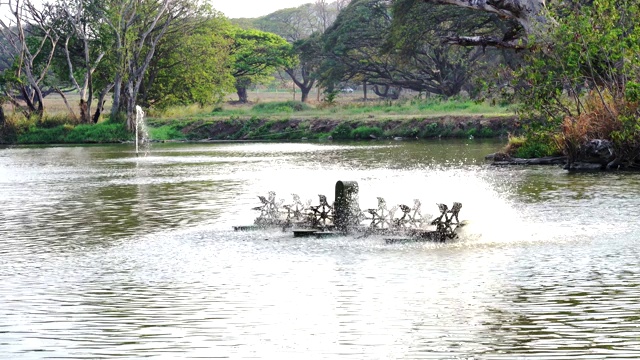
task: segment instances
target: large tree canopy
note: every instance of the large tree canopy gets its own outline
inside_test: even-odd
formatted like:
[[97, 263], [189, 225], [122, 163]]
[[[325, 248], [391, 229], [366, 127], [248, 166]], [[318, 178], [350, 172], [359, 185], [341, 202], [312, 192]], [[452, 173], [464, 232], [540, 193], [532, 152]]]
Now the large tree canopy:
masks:
[[[505, 47], [510, 48], [523, 48], [527, 46], [527, 36], [533, 36], [539, 39], [546, 36], [547, 28], [548, 23], [553, 21], [549, 16], [546, 7], [545, 0], [422, 0], [425, 2], [435, 4], [446, 4], [496, 14], [502, 19], [514, 21], [523, 29], [526, 36], [510, 37], [498, 37], [483, 35], [454, 35], [446, 37], [447, 42], [460, 45]], [[515, 33], [519, 30], [514, 27], [511, 32]]]
[[489, 15], [481, 15], [469, 16], [469, 12], [459, 9], [428, 4], [412, 0], [397, 1], [392, 8], [387, 0], [355, 0], [340, 14], [334, 24], [324, 35], [325, 60], [322, 73], [322, 81], [326, 85], [347, 81], [363, 81], [386, 88], [393, 87], [410, 89], [421, 92], [425, 91], [446, 96], [456, 95], [468, 81], [473, 71], [485, 54], [481, 49], [454, 47], [441, 43], [440, 36], [449, 32], [454, 28], [481, 28], [488, 33], [498, 31]]
[[275, 34], [256, 30], [248, 30], [235, 28], [230, 31], [229, 35], [233, 41], [231, 49], [231, 53], [233, 57], [233, 67], [232, 74], [235, 79], [235, 85], [240, 102], [248, 102], [247, 88], [252, 84], [264, 82], [279, 68], [283, 69], [292, 67], [296, 61], [295, 56], [291, 50], [291, 45], [283, 38]]
[[141, 96], [142, 103], [146, 106], [151, 106], [161, 109], [174, 105], [181, 105], [198, 104], [202, 106], [219, 102], [222, 97], [233, 90], [233, 78], [230, 70], [233, 65], [231, 57], [232, 39], [224, 35], [231, 26], [227, 20], [217, 13], [213, 13], [206, 17], [190, 19], [191, 26], [177, 28], [167, 34], [158, 45], [157, 54], [152, 60], [144, 82]]

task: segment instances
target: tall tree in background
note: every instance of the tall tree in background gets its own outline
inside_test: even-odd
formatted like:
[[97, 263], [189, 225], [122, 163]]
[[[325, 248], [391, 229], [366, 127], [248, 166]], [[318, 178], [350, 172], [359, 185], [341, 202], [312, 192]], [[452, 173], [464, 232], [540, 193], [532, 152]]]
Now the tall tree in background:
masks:
[[262, 31], [274, 33], [284, 38], [291, 43], [307, 38], [313, 33], [321, 31], [318, 19], [315, 16], [313, 3], [308, 3], [295, 8], [288, 8], [279, 10], [259, 18], [254, 22], [253, 26], [257, 29]]
[[499, 37], [511, 36], [506, 33], [518, 25], [511, 22], [506, 22], [494, 14], [474, 11], [457, 7], [437, 5], [416, 0], [396, 0], [393, 5], [393, 18], [390, 31], [384, 48], [386, 52], [397, 54], [400, 63], [408, 66], [415, 79], [420, 81], [428, 92], [448, 96], [456, 95], [465, 87], [468, 91], [472, 86], [469, 81], [480, 74], [487, 79], [489, 70], [484, 63], [491, 63], [494, 67], [503, 62], [503, 53], [491, 48], [453, 46], [442, 42], [442, 38], [456, 32], [474, 32], [483, 37]]
[[278, 69], [283, 69], [292, 67], [295, 63], [296, 59], [291, 49], [291, 45], [283, 38], [275, 34], [256, 30], [247, 30], [235, 28], [229, 34], [233, 40], [232, 53], [234, 63], [232, 73], [235, 80], [236, 91], [240, 102], [244, 103], [248, 102], [248, 98], [247, 89], [253, 84], [263, 82], [269, 78]]
[[197, 104], [201, 106], [218, 103], [225, 94], [234, 91], [234, 81], [230, 70], [233, 66], [231, 55], [231, 47], [234, 41], [225, 35], [229, 30], [231, 24], [220, 14], [213, 11], [198, 18], [190, 19], [184, 22], [180, 26], [172, 27], [158, 45], [156, 54], [151, 62], [142, 87], [141, 98], [142, 104], [161, 109], [174, 105], [182, 105]]
[[397, 1], [393, 8], [386, 0], [355, 0], [339, 15], [336, 21], [323, 36], [325, 55], [322, 73], [322, 80], [327, 86], [346, 81], [366, 81], [374, 86], [374, 91], [381, 88], [386, 90], [377, 92], [385, 96], [389, 95], [388, 89], [402, 88], [442, 95], [448, 97], [458, 94], [469, 80], [474, 68], [483, 57], [484, 52], [478, 49], [452, 47], [441, 43], [438, 34], [447, 33], [452, 28], [466, 27], [469, 23], [480, 24], [484, 27], [490, 27], [491, 21], [485, 16], [469, 17], [469, 13], [421, 3], [416, 1]]
[[322, 46], [320, 34], [315, 34], [306, 39], [296, 41], [293, 45], [292, 50], [298, 58], [297, 66], [284, 69], [301, 92], [301, 102], [307, 102], [310, 91], [316, 83], [317, 77], [317, 72], [321, 64], [322, 52]]
[[[42, 9], [37, 8], [30, 0], [8, 0], [3, 5], [10, 9], [10, 15], [6, 18], [0, 18], [0, 30], [5, 41], [3, 52], [8, 52], [14, 57], [14, 61], [10, 69], [4, 70], [2, 78], [2, 87], [6, 97], [11, 102], [18, 108], [22, 109], [23, 114], [27, 117], [34, 115], [41, 119], [44, 113], [44, 98], [45, 94], [42, 89], [54, 52], [59, 40], [59, 35], [50, 27], [50, 8], [46, 6]], [[32, 31], [33, 37], [27, 32]], [[20, 101], [24, 101], [25, 107]]]
[[125, 113], [129, 130], [134, 127], [135, 113], [135, 107], [139, 90], [143, 83], [145, 74], [155, 53], [156, 47], [171, 25], [183, 21], [201, 9], [201, 5], [192, 1], [182, 0], [108, 0], [105, 5], [106, 16], [105, 20], [111, 27], [115, 40], [115, 50], [118, 68], [115, 73], [112, 118], [116, 118], [119, 112]]
[[320, 41], [320, 37], [330, 25], [334, 22], [341, 10], [349, 4], [350, 0], [340, 0], [332, 2], [322, 0], [318, 0], [313, 3], [304, 4], [298, 7], [279, 10], [256, 20], [252, 25], [260, 30], [274, 33], [280, 35], [293, 45], [294, 50], [299, 60], [295, 67], [286, 68], [286, 72], [301, 92], [302, 101], [307, 101], [309, 92], [316, 83], [318, 69], [321, 62], [322, 52]]
[[[69, 80], [80, 96], [80, 122], [89, 123], [96, 121], [99, 117], [100, 110], [98, 109], [92, 120], [91, 114], [95, 90], [95, 86], [93, 76], [102, 60], [113, 44], [112, 39], [109, 34], [107, 25], [102, 21], [103, 13], [98, 0], [59, 0], [50, 6], [55, 9], [57, 23], [56, 27], [62, 39], [61, 51], [64, 53], [62, 61], [66, 67]], [[102, 89], [105, 94], [112, 88], [112, 84], [102, 84], [108, 89]], [[98, 99], [98, 108], [101, 108], [104, 99], [102, 95]]]
[[550, 29], [549, 25], [555, 22], [553, 18], [548, 13], [545, 0], [428, 0], [421, 0], [428, 3], [450, 5], [493, 14], [514, 24], [508, 33], [517, 35], [500, 37], [476, 34], [471, 36], [454, 34], [444, 38], [448, 43], [467, 46], [488, 46], [519, 49], [528, 48], [528, 37], [532, 36], [538, 41], [542, 41], [548, 37]]

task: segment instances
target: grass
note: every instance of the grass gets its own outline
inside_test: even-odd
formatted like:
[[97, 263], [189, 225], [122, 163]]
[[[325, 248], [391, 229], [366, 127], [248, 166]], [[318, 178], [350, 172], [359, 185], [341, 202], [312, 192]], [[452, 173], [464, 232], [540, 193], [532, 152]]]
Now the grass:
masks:
[[185, 134], [173, 126], [171, 125], [165, 125], [155, 128], [149, 128], [149, 137], [153, 140], [163, 141], [170, 140], [185, 140], [186, 138]]
[[49, 128], [43, 128], [31, 127], [26, 131], [17, 135], [17, 143], [22, 144], [55, 144], [78, 143], [111, 143], [127, 141], [131, 140], [132, 136], [124, 127], [123, 124], [105, 123], [93, 125], [62, 125]]
[[370, 101], [366, 102], [358, 101], [339, 102], [333, 106], [322, 103], [304, 103], [289, 101], [251, 104], [226, 104], [221, 107], [213, 107], [197, 108], [193, 106], [169, 108], [162, 113], [150, 112], [149, 116], [157, 120], [182, 119], [217, 119], [263, 117], [267, 116], [272, 120], [289, 118], [293, 116], [300, 119], [326, 118], [346, 120], [375, 119], [403, 119], [448, 116], [482, 115], [489, 116], [508, 116], [513, 115], [513, 111], [510, 107], [500, 106], [493, 106], [484, 102], [479, 103], [468, 100], [445, 100], [432, 98], [430, 99], [421, 99], [389, 101]]
[[[515, 112], [509, 107], [462, 99], [445, 100], [437, 97], [423, 99], [406, 97], [398, 100], [362, 100], [362, 93], [339, 94], [335, 103], [317, 102], [313, 93], [308, 104], [293, 100], [291, 91], [278, 93], [252, 92], [249, 97], [253, 102], [246, 104], [231, 101], [215, 106], [200, 107], [196, 105], [173, 107], [160, 112], [151, 109], [147, 112], [150, 138], [157, 141], [176, 140], [222, 139], [236, 140], [245, 139], [278, 140], [335, 138], [333, 139], [368, 139], [372, 137], [405, 137], [409, 138], [454, 137], [491, 137], [503, 135], [505, 131], [469, 123], [467, 118], [483, 116], [491, 118], [513, 116]], [[101, 143], [126, 141], [132, 138], [121, 125], [102, 122], [96, 125], [78, 125], [71, 119], [61, 98], [52, 96], [47, 98], [46, 114], [42, 121], [14, 120], [21, 117], [5, 106], [5, 111], [13, 121], [13, 132], [0, 133], [0, 142], [11, 143], [69, 143], [76, 142]], [[74, 106], [77, 102], [73, 95], [68, 95], [69, 102]], [[107, 107], [105, 114], [110, 113]]]

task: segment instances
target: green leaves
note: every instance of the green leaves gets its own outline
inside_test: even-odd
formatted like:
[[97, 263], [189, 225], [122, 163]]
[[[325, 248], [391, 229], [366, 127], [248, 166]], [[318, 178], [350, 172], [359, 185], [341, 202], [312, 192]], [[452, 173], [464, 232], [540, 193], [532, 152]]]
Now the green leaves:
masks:
[[237, 28], [232, 28], [228, 35], [233, 40], [232, 49], [233, 69], [232, 74], [237, 79], [243, 77], [251, 79], [251, 82], [259, 82], [270, 76], [276, 69], [290, 67], [294, 65], [297, 60], [291, 51], [291, 45], [283, 38], [275, 34], [256, 30], [248, 30]]
[[231, 69], [233, 62], [231, 55], [232, 40], [224, 35], [230, 26], [225, 19], [218, 17], [213, 17], [207, 20], [196, 23], [193, 29], [187, 33], [180, 32], [168, 34], [159, 46], [157, 58], [154, 62], [147, 77], [148, 81], [153, 80], [147, 94], [147, 101], [156, 108], [163, 109], [169, 106], [180, 105], [198, 104], [202, 106], [213, 104], [221, 101], [222, 97], [233, 90], [233, 78], [231, 74]]

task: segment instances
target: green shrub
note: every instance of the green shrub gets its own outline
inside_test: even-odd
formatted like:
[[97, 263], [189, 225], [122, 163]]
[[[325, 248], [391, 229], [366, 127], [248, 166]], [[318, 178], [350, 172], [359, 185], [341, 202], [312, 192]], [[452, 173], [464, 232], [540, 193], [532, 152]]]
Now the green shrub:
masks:
[[554, 154], [553, 148], [547, 144], [536, 142], [524, 142], [526, 143], [516, 151], [515, 156], [519, 158], [537, 158], [546, 156], [550, 156]]
[[130, 140], [132, 136], [125, 128], [122, 124], [102, 123], [94, 125], [83, 124], [74, 127], [70, 125], [63, 125], [52, 128], [43, 128], [31, 127], [25, 132], [18, 135], [16, 140], [20, 144], [51, 144], [74, 143], [109, 143], [120, 142]]
[[52, 116], [48, 115], [43, 117], [43, 119], [38, 123], [38, 127], [43, 128], [53, 128], [67, 124], [76, 124], [79, 122], [76, 120], [71, 118], [66, 115], [54, 115]]
[[331, 135], [334, 139], [338, 140], [342, 140], [351, 139], [352, 128], [348, 123], [344, 122], [342, 122], [332, 130]]
[[58, 126], [53, 128], [31, 128], [27, 131], [23, 133], [18, 135], [17, 142], [21, 144], [56, 144], [64, 143], [65, 136], [68, 131], [62, 126]]
[[127, 131], [123, 124], [101, 123], [100, 124], [90, 125], [85, 124], [76, 126], [73, 131], [69, 132], [65, 140], [68, 143], [112, 143], [126, 141], [132, 139], [132, 134]]
[[288, 113], [302, 111], [310, 110], [312, 108], [310, 106], [304, 103], [296, 101], [286, 101], [284, 102], [277, 102], [261, 103], [253, 106], [252, 111], [259, 113]]
[[505, 149], [505, 152], [519, 158], [535, 158], [549, 156], [560, 155], [561, 153], [555, 142], [550, 136], [544, 135], [537, 135], [531, 134], [528, 136], [510, 136], [509, 141]]
[[496, 134], [494, 130], [488, 127], [483, 127], [477, 134], [478, 137], [485, 138], [491, 138], [496, 136]]
[[185, 135], [179, 130], [174, 127], [169, 125], [165, 125], [157, 128], [149, 128], [149, 137], [153, 140], [163, 141], [168, 140], [181, 140], [185, 139]]
[[437, 123], [429, 123], [425, 128], [423, 133], [423, 137], [434, 137], [439, 135], [439, 124]]
[[376, 137], [380, 137], [383, 135], [383, 131], [380, 127], [359, 126], [351, 132], [351, 138], [358, 139], [368, 139], [372, 135]]

